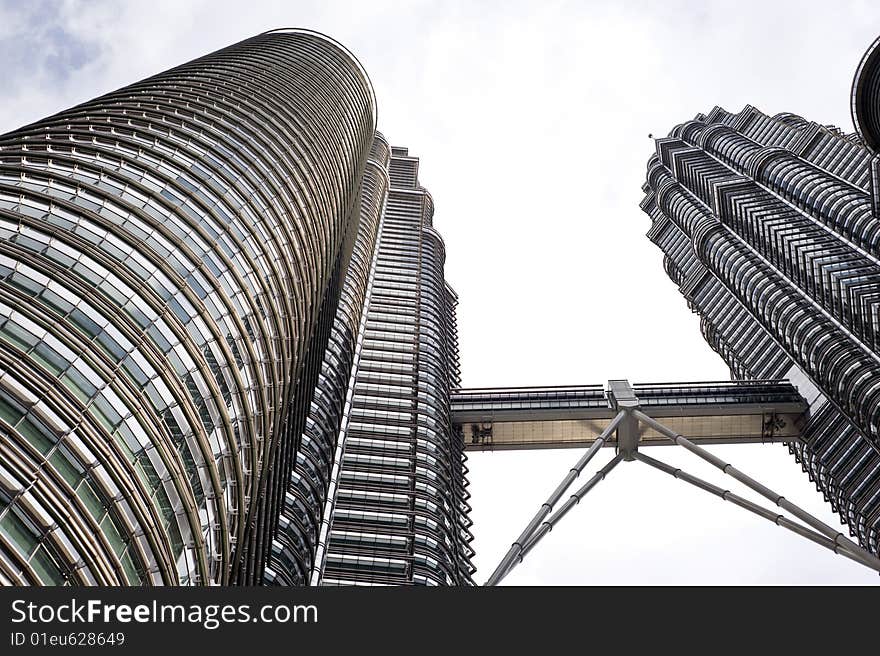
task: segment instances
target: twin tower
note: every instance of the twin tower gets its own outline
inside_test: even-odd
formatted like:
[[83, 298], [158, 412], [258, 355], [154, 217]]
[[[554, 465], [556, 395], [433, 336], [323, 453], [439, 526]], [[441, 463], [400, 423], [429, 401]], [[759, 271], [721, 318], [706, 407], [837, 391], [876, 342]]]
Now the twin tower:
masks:
[[376, 133], [376, 105], [370, 82], [355, 58], [321, 34], [280, 29], [249, 39], [0, 137], [0, 582], [7, 584], [286, 584], [366, 582], [448, 584], [470, 583], [471, 566], [462, 446], [449, 425], [449, 391], [458, 384], [455, 295], [443, 279], [444, 245], [432, 225], [433, 199], [418, 183], [418, 161]]
[[[463, 438], [452, 420], [450, 397], [459, 384], [454, 292], [443, 279], [444, 244], [432, 225], [433, 199], [418, 183], [418, 160], [376, 132], [376, 103], [367, 74], [346, 50], [321, 34], [276, 29], [0, 136], [0, 583], [21, 585], [392, 584], [462, 585], [473, 583]], [[666, 253], [666, 270], [703, 321], [704, 335], [740, 379], [789, 378], [810, 404], [803, 439], [788, 445], [864, 546], [878, 554], [880, 495], [880, 163], [880, 57], [875, 46], [859, 67], [853, 98], [858, 134], [850, 136], [789, 114], [770, 118], [750, 107], [735, 115], [718, 108], [674, 129], [650, 160], [643, 207], [654, 222], [648, 236]]]
[[801, 439], [789, 443], [789, 449], [864, 548], [880, 554], [880, 38], [867, 51], [855, 75], [852, 92], [852, 116], [857, 131], [852, 134], [787, 113], [770, 117], [749, 106], [734, 115], [718, 107], [674, 128], [668, 137], [656, 140], [656, 153], [649, 159], [642, 208], [652, 219], [648, 237], [664, 251], [665, 270], [700, 318], [704, 338], [724, 358], [735, 379], [790, 379], [810, 404]]

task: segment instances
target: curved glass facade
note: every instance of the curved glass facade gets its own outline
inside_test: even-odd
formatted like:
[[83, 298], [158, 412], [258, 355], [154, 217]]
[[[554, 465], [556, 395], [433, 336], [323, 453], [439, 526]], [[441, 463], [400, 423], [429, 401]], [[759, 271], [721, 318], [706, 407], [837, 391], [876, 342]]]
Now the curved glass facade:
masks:
[[866, 145], [875, 152], [880, 151], [880, 37], [868, 49], [862, 59], [854, 77], [851, 96], [851, 112], [856, 131]]
[[[364, 206], [381, 194], [369, 157], [375, 130], [375, 104], [370, 84], [355, 59], [322, 35], [287, 30], [259, 35], [0, 137], [0, 582], [22, 584], [177, 584], [261, 582], [278, 518], [297, 511], [287, 498], [319, 502], [310, 486], [320, 480], [335, 439], [328, 444], [315, 407], [338, 405], [338, 389], [323, 384], [338, 373], [321, 366], [332, 353], [349, 358], [351, 334], [331, 343], [344, 278], [361, 275], [370, 249]], [[362, 299], [343, 297], [342, 304], [355, 316]], [[299, 531], [313, 541], [314, 516]], [[359, 273], [346, 273], [350, 257]]]
[[729, 364], [733, 378], [790, 378], [812, 404], [803, 440], [788, 446], [862, 545], [878, 554], [880, 525], [880, 212], [872, 152], [860, 138], [788, 113], [770, 117], [749, 106], [735, 115], [720, 108], [674, 128], [669, 137], [656, 140], [656, 153], [650, 158], [642, 208], [653, 220], [648, 237], [664, 251], [664, 268], [700, 317], [704, 338]]

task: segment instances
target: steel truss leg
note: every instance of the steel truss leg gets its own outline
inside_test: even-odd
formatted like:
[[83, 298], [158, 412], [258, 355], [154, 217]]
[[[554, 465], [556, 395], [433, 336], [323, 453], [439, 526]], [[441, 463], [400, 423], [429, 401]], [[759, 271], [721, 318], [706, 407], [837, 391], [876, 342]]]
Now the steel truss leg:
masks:
[[833, 540], [788, 519], [783, 516], [739, 496], [728, 490], [723, 489], [688, 473], [636, 451], [633, 455], [636, 459], [657, 469], [743, 508], [799, 535], [850, 559], [879, 571], [878, 567], [865, 562], [860, 555], [842, 547]]
[[595, 474], [558, 509], [553, 515], [543, 522], [539, 528], [525, 541], [518, 555], [503, 573], [501, 579], [511, 572], [522, 561], [525, 556], [571, 509], [599, 482], [604, 479], [614, 467], [625, 459], [625, 453], [618, 452], [615, 457]]
[[604, 479], [617, 464], [625, 459], [625, 454], [619, 452], [615, 457], [595, 474], [558, 509], [553, 515], [543, 522], [539, 529], [529, 538], [523, 546], [519, 559], [519, 563], [535, 545], [548, 532], [597, 484]]
[[787, 511], [828, 538], [836, 545], [838, 553], [847, 552], [848, 557], [852, 557], [868, 567], [880, 572], [880, 559], [862, 548], [844, 535], [778, 494], [694, 443], [640, 411], [633, 409], [632, 413], [638, 420], [669, 438], [677, 444], [717, 467], [724, 472]]
[[706, 450], [635, 408], [629, 408], [618, 413], [556, 489], [511, 547], [485, 585], [495, 586], [521, 562], [526, 554], [599, 482], [620, 462], [627, 458], [627, 454], [620, 452], [564, 503], [555, 514], [546, 519], [563, 494], [627, 415], [631, 416], [716, 467], [793, 515], [815, 530], [806, 527], [720, 487], [645, 455], [634, 448], [629, 456], [745, 509], [824, 547], [880, 573], [880, 559], [858, 545], [843, 534]]
[[[555, 505], [588, 463], [602, 447], [624, 417], [626, 413], [621, 410], [596, 439], [587, 451], [570, 471], [533, 518], [522, 533], [512, 545], [485, 585], [490, 586], [497, 585], [524, 555], [524, 545], [533, 535]], [[581, 497], [589, 490], [581, 488]], [[596, 485], [597, 481], [591, 484]]]

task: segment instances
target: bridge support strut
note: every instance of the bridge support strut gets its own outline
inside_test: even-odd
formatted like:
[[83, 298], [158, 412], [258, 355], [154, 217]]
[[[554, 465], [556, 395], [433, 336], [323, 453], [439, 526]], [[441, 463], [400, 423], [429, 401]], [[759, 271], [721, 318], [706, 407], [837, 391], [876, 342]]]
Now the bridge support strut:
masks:
[[[864, 549], [846, 536], [726, 462], [644, 413], [637, 403], [619, 403], [618, 413], [540, 509], [510, 548], [485, 585], [496, 586], [522, 561], [525, 556], [578, 502], [620, 462], [639, 461], [766, 519], [798, 535], [880, 573], [880, 558]], [[804, 524], [799, 523], [704, 480], [643, 454], [638, 450], [639, 442], [636, 424], [652, 429], [716, 467], [791, 514]], [[615, 430], [619, 430], [616, 456], [592, 477], [560, 507], [558, 511], [548, 518], [555, 504]], [[620, 440], [622, 433], [627, 438]]]

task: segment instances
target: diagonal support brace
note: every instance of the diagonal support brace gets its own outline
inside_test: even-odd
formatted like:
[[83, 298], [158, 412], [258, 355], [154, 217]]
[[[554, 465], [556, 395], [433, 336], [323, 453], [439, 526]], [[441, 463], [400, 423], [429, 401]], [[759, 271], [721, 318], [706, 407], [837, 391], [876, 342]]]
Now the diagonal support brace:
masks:
[[632, 409], [632, 414], [642, 423], [652, 428], [699, 457], [720, 469], [725, 473], [785, 510], [832, 541], [843, 551], [851, 553], [865, 566], [880, 572], [880, 559], [870, 553], [838, 531], [786, 499], [781, 495], [768, 488], [731, 465], [640, 411]]
[[554, 506], [594, 456], [604, 445], [610, 436], [624, 418], [626, 413], [622, 411], [617, 414], [570, 471], [556, 489], [542, 506], [518, 538], [512, 545], [485, 585], [494, 586], [507, 574], [521, 556], [524, 545], [552, 510]]
[[512, 571], [522, 561], [525, 556], [577, 503], [592, 489], [618, 464], [626, 459], [625, 453], [617, 453], [614, 458], [595, 474], [560, 507], [558, 511], [542, 523], [540, 527], [526, 540], [518, 554], [518, 559], [514, 560], [501, 575], [499, 581]]
[[642, 453], [636, 451], [634, 458], [661, 471], [721, 498], [762, 517], [801, 536], [854, 561], [877, 570], [878, 568], [865, 562], [860, 555], [842, 547], [833, 540], [790, 520], [782, 515], [776, 513], [722, 488]]
[[535, 545], [541, 539], [591, 490], [610, 473], [613, 468], [622, 461], [626, 459], [626, 454], [619, 453], [595, 474], [558, 509], [553, 515], [543, 522], [539, 529], [527, 540], [522, 549], [519, 560], [520, 563], [524, 557]]

